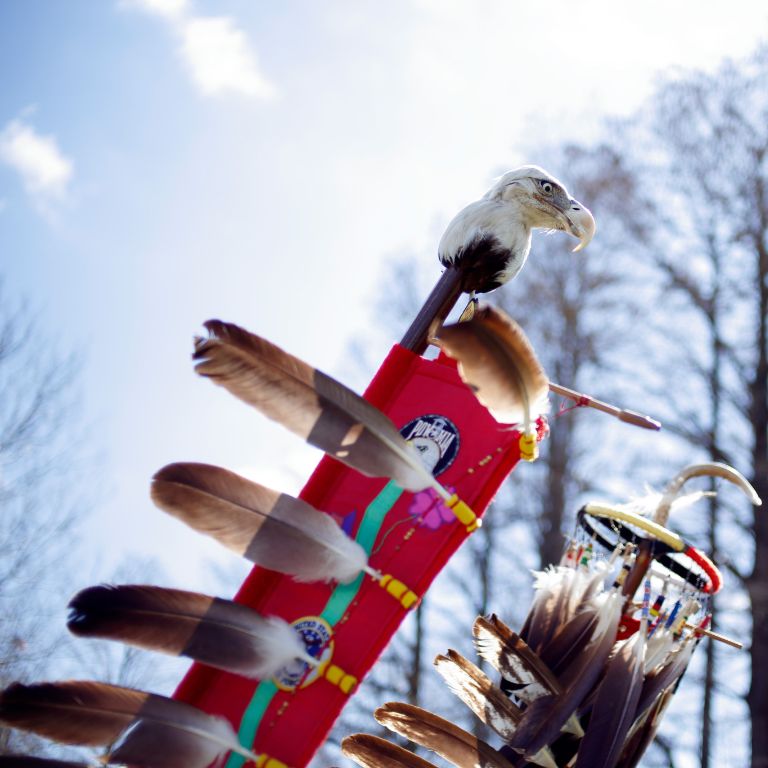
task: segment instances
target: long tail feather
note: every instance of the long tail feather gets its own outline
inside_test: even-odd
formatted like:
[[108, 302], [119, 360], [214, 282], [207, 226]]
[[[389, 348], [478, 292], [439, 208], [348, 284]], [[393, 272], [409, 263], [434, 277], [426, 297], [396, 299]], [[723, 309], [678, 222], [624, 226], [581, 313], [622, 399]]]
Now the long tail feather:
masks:
[[374, 716], [381, 725], [434, 752], [458, 768], [511, 768], [511, 763], [496, 750], [485, 742], [448, 721], [418, 707], [400, 702], [389, 702], [375, 711]]
[[614, 768], [635, 717], [643, 682], [644, 656], [646, 629], [644, 625], [609, 661], [605, 675], [598, 689], [586, 733], [579, 747], [576, 765], [582, 768]]
[[259, 679], [267, 679], [295, 659], [310, 660], [305, 647], [297, 634], [287, 622], [277, 617], [264, 618], [248, 607], [230, 601], [186, 591], [139, 585], [91, 587], [78, 593], [69, 604], [68, 628], [77, 636], [117, 640], [155, 651], [189, 657], [199, 662], [237, 674]]
[[[521, 710], [508, 699], [499, 687], [494, 685], [482, 671], [460, 654], [453, 650], [449, 650], [447, 656], [439, 655], [434, 660], [435, 667], [450, 689], [482, 722], [493, 730], [506, 742], [510, 739], [522, 714]], [[546, 749], [530, 758], [530, 762], [549, 768], [558, 768], [549, 749]]]
[[510, 318], [499, 309], [486, 305], [476, 311], [471, 320], [441, 328], [438, 332], [436, 341], [447, 354], [458, 360], [460, 376], [474, 391], [479, 401], [487, 408], [497, 421], [504, 423], [529, 423], [546, 410], [549, 385], [546, 375], [522, 329]]
[[367, 555], [359, 544], [347, 536], [328, 514], [319, 511], [303, 501], [267, 488], [219, 467], [196, 463], [175, 463], [162, 468], [154, 476], [151, 491], [152, 499], [158, 507], [200, 532], [212, 537], [236, 553], [263, 567], [291, 575], [299, 581], [335, 580], [344, 583], [352, 581], [367, 565]]
[[312, 445], [368, 476], [390, 478], [405, 490], [418, 491], [434, 485], [435, 481], [421, 462], [418, 453], [409, 446], [388, 417], [345, 386], [267, 341], [232, 324], [213, 319], [205, 324], [210, 337], [196, 339], [194, 356], [198, 373], [209, 378], [272, 419], [282, 424]]
[[228, 721], [207, 714], [189, 705], [161, 696], [123, 687], [88, 681], [66, 681], [33, 685], [13, 684], [0, 694], [0, 720], [7, 725], [29, 731], [62, 743], [95, 746], [115, 744], [108, 757], [108, 761], [150, 768], [203, 768], [226, 751], [233, 751], [254, 761], [258, 757], [242, 747]]
[[435, 768], [434, 765], [406, 749], [374, 735], [359, 733], [344, 738], [341, 743], [341, 749], [343, 754], [354, 761], [363, 768]]
[[550, 695], [538, 699], [527, 707], [510, 745], [528, 755], [534, 754], [554, 740], [561, 728], [588, 694], [602, 673], [614, 643], [622, 606], [623, 598], [616, 590], [602, 597], [599, 620], [595, 626], [590, 639], [577, 663], [571, 664], [560, 679], [563, 691], [558, 695]]

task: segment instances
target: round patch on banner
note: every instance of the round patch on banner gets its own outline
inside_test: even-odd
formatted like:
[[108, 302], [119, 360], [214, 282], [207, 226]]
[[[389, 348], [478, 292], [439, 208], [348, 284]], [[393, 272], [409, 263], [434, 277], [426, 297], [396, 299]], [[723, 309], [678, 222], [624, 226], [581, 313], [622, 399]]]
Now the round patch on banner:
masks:
[[[331, 660], [333, 653], [332, 630], [330, 625], [321, 617], [309, 616], [295, 620], [291, 624], [301, 637], [309, 654], [326, 664]], [[295, 689], [300, 683], [302, 688], [308, 686], [318, 678], [320, 666], [314, 667], [307, 674], [308, 664], [296, 658], [292, 663], [280, 669], [272, 679], [279, 689], [286, 691]]]
[[458, 429], [448, 418], [437, 414], [429, 414], [416, 418], [403, 427], [400, 432], [405, 439], [413, 444], [420, 453], [423, 463], [432, 473], [436, 477], [446, 470], [454, 461], [459, 450], [460, 440]]

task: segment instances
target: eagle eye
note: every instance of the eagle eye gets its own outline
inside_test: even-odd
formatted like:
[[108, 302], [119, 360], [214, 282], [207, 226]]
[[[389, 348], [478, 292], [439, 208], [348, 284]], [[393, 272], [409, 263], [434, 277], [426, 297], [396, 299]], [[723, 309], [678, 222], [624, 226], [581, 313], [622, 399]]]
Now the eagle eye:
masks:
[[552, 195], [554, 191], [554, 187], [549, 181], [543, 180], [539, 180], [540, 185], [543, 192], [547, 195]]

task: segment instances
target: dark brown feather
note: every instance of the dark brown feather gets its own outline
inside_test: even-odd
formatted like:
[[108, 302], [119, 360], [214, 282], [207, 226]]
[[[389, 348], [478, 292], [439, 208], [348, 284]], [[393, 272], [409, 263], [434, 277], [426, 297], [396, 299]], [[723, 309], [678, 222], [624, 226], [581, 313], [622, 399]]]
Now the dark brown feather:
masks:
[[634, 721], [643, 682], [644, 655], [647, 626], [643, 624], [640, 630], [618, 650], [608, 662], [605, 674], [598, 688], [585, 735], [579, 747], [576, 765], [580, 768], [614, 768], [627, 736]]
[[154, 651], [185, 656], [214, 667], [253, 678], [266, 679], [295, 659], [308, 657], [300, 638], [288, 623], [276, 617], [265, 618], [246, 606], [230, 601], [186, 591], [139, 585], [105, 586], [87, 588], [77, 594], [69, 604], [68, 627], [75, 635], [116, 640]]
[[364, 768], [436, 768], [433, 764], [416, 755], [408, 750], [379, 737], [372, 735], [360, 733], [348, 736], [342, 740], [341, 749], [343, 754], [357, 763]]
[[267, 341], [232, 324], [213, 319], [205, 324], [209, 337], [196, 339], [194, 356], [197, 372], [224, 387], [234, 395], [292, 431], [312, 445], [368, 476], [390, 478], [405, 490], [418, 491], [433, 485], [433, 478], [421, 463], [417, 452], [411, 449], [387, 416], [345, 386]]
[[640, 762], [645, 752], [653, 740], [660, 726], [663, 715], [673, 696], [673, 691], [668, 689], [657, 698], [650, 708], [637, 721], [627, 740], [620, 756], [618, 765], [622, 768], [635, 768]]
[[454, 724], [428, 711], [415, 706], [400, 702], [389, 702], [375, 711], [374, 716], [380, 724], [414, 742], [436, 753], [458, 768], [511, 768], [511, 763], [500, 753], [484, 741], [458, 727]]

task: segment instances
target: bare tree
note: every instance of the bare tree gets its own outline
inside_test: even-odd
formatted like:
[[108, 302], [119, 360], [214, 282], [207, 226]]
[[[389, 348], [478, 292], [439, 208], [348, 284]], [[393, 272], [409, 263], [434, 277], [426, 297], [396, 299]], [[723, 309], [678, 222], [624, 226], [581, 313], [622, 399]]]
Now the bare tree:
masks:
[[[768, 167], [768, 100], [764, 85], [768, 76], [768, 48], [763, 47], [741, 62], [726, 61], [715, 73], [683, 72], [662, 86], [636, 119], [633, 131], [628, 125], [615, 133], [621, 154], [634, 167], [638, 183], [654, 209], [655, 224], [646, 230], [643, 241], [634, 243], [660, 269], [653, 356], [666, 378], [659, 382], [659, 409], [664, 411], [665, 426], [686, 442], [693, 457], [727, 462], [751, 472], [751, 480], [764, 500], [768, 491]], [[686, 520], [689, 530], [726, 564], [738, 582], [719, 603], [718, 619], [738, 628], [741, 618], [726, 609], [740, 588], [748, 595], [752, 610], [751, 680], [747, 699], [752, 723], [752, 767], [768, 765], [768, 691], [768, 528], [764, 514], [727, 493], [710, 503], [705, 527]], [[726, 695], [736, 704], [743, 696], [726, 654], [708, 645], [703, 673], [701, 767], [722, 762], [715, 750], [720, 727], [716, 713], [718, 699]], [[734, 759], [732, 739], [726, 758]]]
[[[0, 616], [0, 684], [45, 675], [60, 656], [65, 632], [56, 608], [63, 609], [70, 591], [66, 567], [75, 553], [77, 523], [85, 507], [75, 490], [81, 470], [77, 445], [75, 380], [78, 366], [74, 358], [57, 355], [54, 348], [44, 340], [27, 308], [20, 304], [14, 309], [3, 295], [0, 304], [3, 308], [0, 320], [0, 498]], [[25, 748], [32, 740], [0, 727], [0, 753]]]

